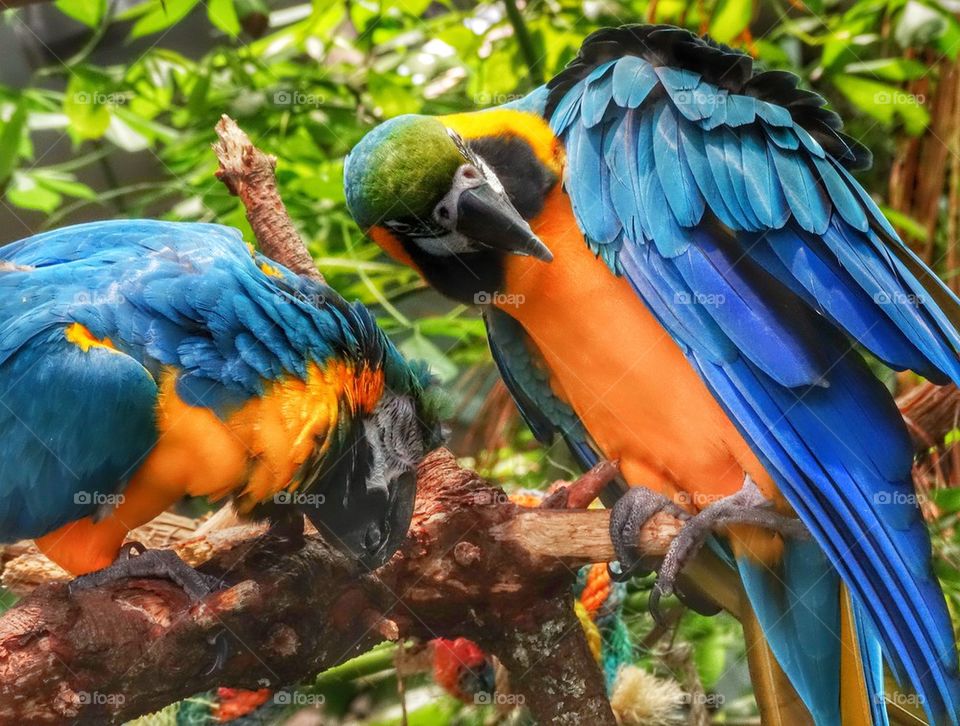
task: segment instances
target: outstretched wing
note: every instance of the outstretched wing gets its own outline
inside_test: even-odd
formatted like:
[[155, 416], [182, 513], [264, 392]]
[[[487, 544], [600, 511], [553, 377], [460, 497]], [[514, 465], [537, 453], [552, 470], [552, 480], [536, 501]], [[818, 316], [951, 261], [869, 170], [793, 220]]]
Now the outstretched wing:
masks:
[[852, 346], [859, 344], [896, 369], [912, 369], [935, 381], [960, 380], [960, 303], [904, 244], [848, 170], [870, 162], [864, 150], [840, 133], [841, 123], [819, 96], [796, 88], [796, 78], [783, 72], [754, 73], [750, 58], [675, 28], [629, 26], [592, 35], [575, 61], [551, 83], [546, 116], [567, 150], [566, 188], [585, 239], [616, 273], [624, 275], [679, 345], [758, 455], [877, 628], [888, 660], [920, 690], [930, 715], [955, 724], [960, 702], [956, 650], [941, 591], [931, 569], [929, 540], [910, 485], [911, 452], [899, 412]]

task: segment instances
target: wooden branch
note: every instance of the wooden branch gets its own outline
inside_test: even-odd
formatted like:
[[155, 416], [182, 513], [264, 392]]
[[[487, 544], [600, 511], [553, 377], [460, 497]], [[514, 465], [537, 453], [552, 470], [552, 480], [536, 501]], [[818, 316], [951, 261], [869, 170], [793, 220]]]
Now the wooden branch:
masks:
[[215, 129], [220, 140], [212, 146], [221, 165], [216, 174], [233, 196], [238, 196], [244, 205], [247, 216], [263, 254], [284, 265], [297, 274], [322, 282], [323, 278], [291, 221], [277, 189], [275, 175], [276, 158], [260, 151], [232, 119], [223, 114]]
[[[206, 573], [222, 576], [229, 587], [193, 604], [177, 586], [162, 580], [128, 580], [71, 595], [65, 583], [44, 584], [0, 618], [0, 723], [122, 722], [217, 685], [256, 688], [297, 683], [369, 649], [383, 639], [468, 636], [507, 665], [516, 694], [542, 722], [614, 724], [601, 677], [573, 611], [571, 589], [578, 565], [610, 559], [609, 542], [597, 536], [581, 539], [586, 532], [606, 531], [607, 512], [520, 508], [440, 449], [425, 460], [419, 472], [417, 505], [409, 538], [399, 554], [377, 572], [359, 574], [344, 557], [311, 535], [303, 548], [291, 551], [256, 527], [245, 526], [217, 531], [175, 545], [180, 556]], [[662, 554], [670, 523], [660, 521], [645, 528], [640, 545], [650, 555]]]
[[956, 427], [960, 418], [960, 392], [955, 385], [937, 386], [928, 381], [911, 389], [899, 397], [897, 402], [917, 450], [920, 454], [942, 443], [947, 433]]

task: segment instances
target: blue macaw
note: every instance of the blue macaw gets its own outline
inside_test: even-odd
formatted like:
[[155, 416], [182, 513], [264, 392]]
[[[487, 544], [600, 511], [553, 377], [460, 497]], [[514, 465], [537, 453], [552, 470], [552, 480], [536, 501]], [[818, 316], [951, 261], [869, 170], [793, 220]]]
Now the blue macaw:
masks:
[[453, 299], [483, 306], [493, 356], [529, 427], [544, 443], [561, 434], [584, 467], [601, 456], [619, 459], [629, 492], [613, 506], [611, 531], [622, 567], [636, 565], [636, 532], [652, 513], [669, 507], [687, 520], [659, 571], [657, 593], [669, 592], [682, 565], [705, 541], [719, 550], [747, 595], [743, 620], [761, 717], [769, 723], [885, 724], [884, 663], [904, 687], [913, 687], [932, 724], [960, 724], [960, 682], [954, 632], [931, 562], [930, 542], [911, 483], [911, 444], [895, 402], [856, 349], [860, 346], [894, 369], [916, 371], [936, 383], [960, 382], [960, 302], [905, 244], [850, 172], [869, 166], [870, 152], [841, 132], [841, 119], [789, 72], [756, 70], [750, 56], [675, 27], [634, 25], [598, 31], [586, 39], [576, 59], [552, 81], [520, 100], [481, 112], [435, 117], [403, 115], [377, 127], [350, 153], [345, 170], [347, 202], [356, 220], [385, 250]]
[[170, 566], [168, 552], [116, 559], [128, 532], [158, 515], [184, 495], [231, 496], [240, 513], [270, 521], [287, 535], [308, 516], [334, 545], [372, 569], [393, 555], [406, 534], [413, 508], [416, 464], [438, 439], [425, 368], [405, 362], [362, 305], [349, 305], [329, 287], [296, 275], [248, 248], [237, 230], [216, 225], [134, 220], [84, 224], [34, 236], [0, 248], [0, 533], [3, 542], [33, 537], [44, 554], [90, 585], [131, 572], [165, 574], [199, 593], [207, 583]]

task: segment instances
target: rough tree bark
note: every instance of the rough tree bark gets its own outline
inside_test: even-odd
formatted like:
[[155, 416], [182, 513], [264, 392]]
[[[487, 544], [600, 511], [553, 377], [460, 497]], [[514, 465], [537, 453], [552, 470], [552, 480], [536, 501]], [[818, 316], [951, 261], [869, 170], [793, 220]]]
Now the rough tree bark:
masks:
[[231, 193], [241, 199], [248, 219], [263, 253], [272, 259], [281, 263], [297, 274], [322, 282], [323, 278], [295, 228], [277, 191], [275, 174], [276, 158], [261, 152], [231, 118], [223, 114], [216, 127], [219, 140], [213, 147], [220, 163], [217, 175]]
[[[511, 672], [512, 687], [541, 722], [613, 724], [602, 680], [571, 606], [571, 586], [579, 565], [610, 559], [612, 552], [606, 535], [609, 513], [604, 510], [525, 509], [512, 504], [501, 490], [488, 487], [475, 473], [460, 468], [449, 453], [441, 449], [424, 460], [419, 473], [417, 506], [410, 535], [400, 553], [376, 572], [358, 573], [347, 559], [311, 535], [302, 549], [289, 550], [255, 526], [234, 527], [182, 542], [174, 547], [187, 562], [223, 579], [227, 588], [192, 603], [178, 587], [164, 580], [124, 580], [99, 589], [70, 594], [64, 582], [43, 584], [0, 619], [0, 723], [120, 722], [217, 685], [254, 688], [293, 684], [365, 651], [383, 639], [467, 636], [501, 659]], [[641, 543], [648, 554], [662, 554], [679, 524], [665, 515], [647, 525]], [[573, 485], [573, 503], [591, 500], [609, 476], [594, 471]]]

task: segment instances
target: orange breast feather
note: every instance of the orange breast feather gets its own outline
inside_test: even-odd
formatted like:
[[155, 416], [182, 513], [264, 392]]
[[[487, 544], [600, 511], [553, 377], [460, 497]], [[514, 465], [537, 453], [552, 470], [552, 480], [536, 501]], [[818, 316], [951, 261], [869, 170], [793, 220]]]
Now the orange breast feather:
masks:
[[533, 227], [556, 256], [553, 263], [545, 264], [529, 258], [511, 257], [507, 265], [507, 284], [504, 310], [522, 323], [535, 342], [552, 375], [552, 386], [571, 404], [607, 456], [620, 458], [628, 481], [653, 488], [699, 510], [721, 495], [731, 494], [741, 486], [745, 472], [749, 472], [770, 497], [776, 493], [760, 463], [672, 339], [637, 296], [627, 280], [616, 276], [590, 252], [576, 225], [567, 196], [557, 186]]

